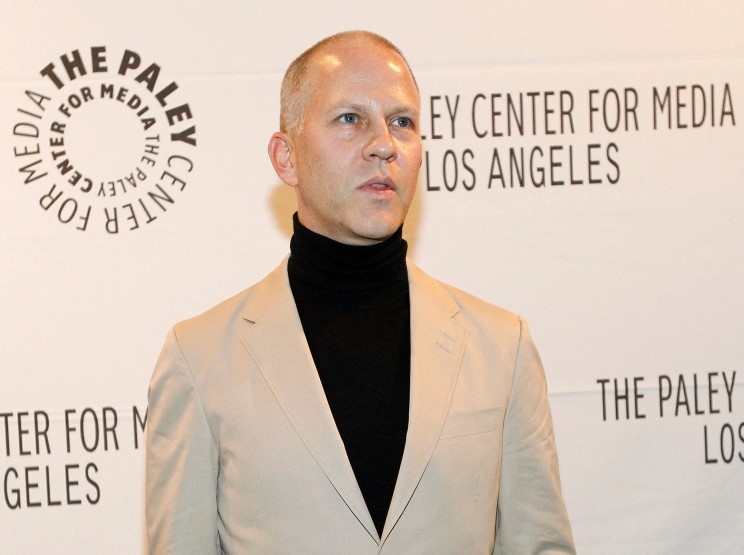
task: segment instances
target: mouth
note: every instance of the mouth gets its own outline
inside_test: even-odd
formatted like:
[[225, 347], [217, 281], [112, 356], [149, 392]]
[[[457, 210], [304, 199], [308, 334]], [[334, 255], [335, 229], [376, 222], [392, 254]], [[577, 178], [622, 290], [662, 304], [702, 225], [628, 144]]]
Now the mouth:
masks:
[[378, 176], [364, 182], [359, 188], [363, 190], [374, 192], [397, 191], [397, 186], [391, 178]]

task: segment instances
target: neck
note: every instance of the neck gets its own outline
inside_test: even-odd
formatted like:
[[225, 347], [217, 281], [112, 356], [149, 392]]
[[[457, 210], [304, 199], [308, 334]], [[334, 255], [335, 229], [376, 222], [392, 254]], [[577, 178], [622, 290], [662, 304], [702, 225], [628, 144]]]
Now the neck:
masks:
[[296, 213], [293, 217], [294, 233], [290, 243], [290, 256], [288, 270], [293, 276], [322, 289], [341, 291], [357, 291], [383, 288], [400, 281], [407, 282], [407, 272], [405, 260], [408, 245], [402, 238], [402, 225], [391, 237], [377, 244], [362, 246], [344, 244], [314, 232], [303, 226]]

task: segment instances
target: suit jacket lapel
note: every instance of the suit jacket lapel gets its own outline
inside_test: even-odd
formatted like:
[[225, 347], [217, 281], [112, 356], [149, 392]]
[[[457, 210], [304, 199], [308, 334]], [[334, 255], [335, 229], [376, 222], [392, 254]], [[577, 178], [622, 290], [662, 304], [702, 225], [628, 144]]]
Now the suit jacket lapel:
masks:
[[247, 330], [242, 334], [241, 341], [252, 357], [287, 416], [311, 454], [344, 501], [375, 541], [379, 541], [375, 527], [357, 483], [335, 423], [303, 332], [289, 284], [285, 259], [284, 263], [258, 285], [258, 289], [243, 311], [243, 317], [247, 322]]
[[409, 278], [411, 314], [411, 387], [408, 430], [405, 448], [393, 496], [382, 536], [383, 542], [401, 516], [416, 488], [432, 456], [447, 416], [458, 375], [469, 331], [456, 323], [453, 317], [459, 311], [459, 307], [440, 284], [426, 275], [409, 261]]

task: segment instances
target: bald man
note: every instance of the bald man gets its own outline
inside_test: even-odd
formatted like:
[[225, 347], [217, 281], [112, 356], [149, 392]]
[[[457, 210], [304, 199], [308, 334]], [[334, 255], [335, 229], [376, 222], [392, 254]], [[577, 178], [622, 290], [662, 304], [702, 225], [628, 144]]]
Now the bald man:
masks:
[[571, 531], [561, 494], [556, 453], [543, 369], [524, 320], [429, 277], [408, 260], [401, 229], [415, 192], [422, 155], [419, 125], [420, 96], [413, 74], [399, 50], [384, 38], [367, 32], [348, 32], [328, 37], [306, 51], [289, 66], [282, 83], [280, 129], [269, 140], [268, 153], [277, 175], [296, 192], [297, 204], [289, 257], [262, 281], [201, 315], [174, 326], [168, 336], [150, 383], [147, 441], [147, 526], [151, 554], [276, 553], [328, 554], [421, 553], [575, 553]]

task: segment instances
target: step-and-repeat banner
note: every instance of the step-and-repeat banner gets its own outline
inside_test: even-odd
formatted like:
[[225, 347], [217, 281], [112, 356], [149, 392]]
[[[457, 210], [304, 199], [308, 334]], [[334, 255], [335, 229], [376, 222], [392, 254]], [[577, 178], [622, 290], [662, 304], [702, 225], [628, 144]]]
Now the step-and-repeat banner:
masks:
[[413, 260], [439, 278], [524, 315], [531, 323], [548, 375], [565, 496], [580, 553], [735, 553], [744, 551], [744, 84], [744, 10], [739, 3], [630, 2], [610, 7], [574, 0], [558, 4], [366, 2], [166, 3], [3, 2], [0, 15], [0, 353], [1, 553], [144, 554], [144, 437], [149, 376], [168, 328], [246, 287], [271, 270], [288, 251], [294, 194], [277, 180], [266, 155], [268, 137], [277, 127], [279, 85], [284, 68], [297, 53], [325, 35], [351, 28], [371, 29], [390, 38], [405, 51], [421, 85], [424, 158], [417, 197], [405, 229]]

